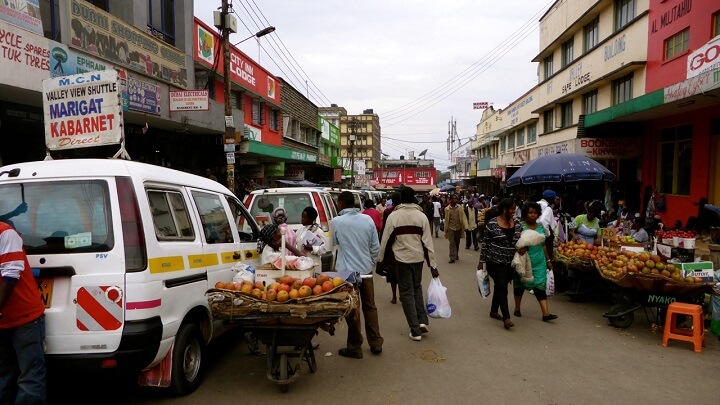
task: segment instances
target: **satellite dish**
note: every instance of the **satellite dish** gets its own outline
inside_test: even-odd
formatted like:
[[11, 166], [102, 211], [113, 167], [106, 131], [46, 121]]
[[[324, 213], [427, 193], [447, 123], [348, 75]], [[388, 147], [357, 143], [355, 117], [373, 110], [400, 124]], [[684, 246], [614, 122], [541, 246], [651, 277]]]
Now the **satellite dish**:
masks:
[[420, 156], [425, 156], [428, 150], [429, 149], [426, 149], [422, 151], [417, 155]]

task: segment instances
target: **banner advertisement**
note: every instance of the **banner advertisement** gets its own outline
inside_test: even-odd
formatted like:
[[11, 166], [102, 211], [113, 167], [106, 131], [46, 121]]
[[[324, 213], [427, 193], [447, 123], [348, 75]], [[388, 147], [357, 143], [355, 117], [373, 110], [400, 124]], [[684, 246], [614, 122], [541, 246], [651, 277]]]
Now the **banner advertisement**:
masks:
[[169, 91], [169, 108], [170, 112], [179, 111], [205, 111], [209, 110], [209, 90], [198, 90], [194, 91]]
[[720, 35], [718, 35], [699, 48], [695, 51], [688, 55], [687, 60], [686, 79], [692, 78], [704, 73], [720, 68]]
[[635, 158], [640, 156], [642, 147], [640, 139], [624, 138], [577, 138], [576, 143], [575, 152], [595, 159], [606, 158]]
[[160, 115], [160, 107], [161, 97], [160, 86], [130, 77], [127, 82], [128, 90], [129, 109], [132, 110], [151, 114]]
[[122, 137], [122, 122], [120, 92], [118, 81], [118, 73], [114, 70], [102, 71], [48, 79], [42, 81], [46, 147], [50, 150], [61, 150], [121, 143]]
[[37, 91], [42, 91], [42, 81], [50, 76], [50, 61], [49, 40], [39, 35], [19, 29], [12, 25], [0, 20], [0, 40], [2, 44], [0, 54], [0, 84], [5, 84], [16, 87]]
[[215, 56], [214, 52], [215, 48], [215, 36], [210, 32], [200, 25], [196, 25], [197, 45], [196, 51], [199, 58], [212, 66], [215, 62]]
[[69, 24], [71, 45], [88, 53], [143, 74], [182, 88], [187, 88], [187, 71], [184, 53], [145, 32], [94, 6], [87, 2], [79, 0], [68, 0], [70, 23]]
[[392, 169], [381, 169], [376, 180], [380, 183], [384, 183], [388, 187], [404, 185], [408, 186], [427, 185], [434, 185], [436, 177], [436, 168], [394, 168]]
[[40, 35], [44, 35], [39, 4], [39, 0], [5, 0], [0, 2], [0, 20], [4, 20], [11, 24]]

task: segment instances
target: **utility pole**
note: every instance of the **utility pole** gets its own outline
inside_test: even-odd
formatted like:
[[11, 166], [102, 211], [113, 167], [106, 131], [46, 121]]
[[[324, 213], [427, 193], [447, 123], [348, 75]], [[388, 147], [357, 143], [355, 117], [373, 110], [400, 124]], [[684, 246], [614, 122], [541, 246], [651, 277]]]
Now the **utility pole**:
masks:
[[230, 74], [231, 70], [230, 55], [230, 35], [231, 31], [229, 25], [229, 0], [222, 0], [221, 14], [222, 34], [221, 32], [223, 51], [224, 84], [225, 124], [224, 144], [233, 145], [232, 159], [229, 152], [227, 155], [227, 186], [231, 191], [235, 192], [234, 157], [235, 143], [235, 126], [232, 114], [231, 93], [231, 83]]
[[350, 143], [351, 167], [351, 178], [350, 189], [353, 190], [355, 185], [355, 178], [354, 173], [355, 169], [354, 164], [354, 146], [356, 139], [357, 118], [353, 116], [352, 121], [348, 123], [350, 127], [349, 141]]

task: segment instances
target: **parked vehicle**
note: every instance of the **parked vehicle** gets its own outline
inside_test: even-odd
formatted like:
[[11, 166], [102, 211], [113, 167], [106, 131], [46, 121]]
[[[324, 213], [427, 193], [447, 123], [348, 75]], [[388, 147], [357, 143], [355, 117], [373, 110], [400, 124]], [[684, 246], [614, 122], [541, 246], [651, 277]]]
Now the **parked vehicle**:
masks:
[[[203, 374], [206, 345], [226, 330], [223, 322], [212, 318], [205, 292], [217, 282], [233, 280], [232, 266], [239, 261], [254, 265], [260, 264], [256, 248], [259, 228], [242, 204], [227, 188], [209, 179], [157, 166], [122, 160], [73, 159], [19, 163], [0, 168], [0, 211], [5, 213], [24, 203], [27, 210], [7, 220], [22, 236], [29, 261], [37, 276], [41, 295], [46, 307], [46, 352], [49, 365], [65, 370], [76, 368], [86, 370], [115, 369], [137, 374], [144, 370], [157, 371], [168, 366], [172, 370], [169, 387], [174, 393], [187, 394], [199, 386]], [[241, 231], [237, 225], [241, 220], [244, 225]]]
[[314, 207], [318, 213], [317, 222], [325, 233], [328, 245], [326, 254], [321, 257], [322, 271], [332, 271], [334, 259], [334, 245], [332, 239], [332, 220], [337, 214], [336, 206], [330, 194], [322, 188], [306, 187], [292, 187], [288, 188], [273, 188], [255, 191], [246, 196], [245, 205], [258, 223], [269, 222], [273, 210], [278, 207], [284, 207], [288, 217], [286, 224], [294, 231], [302, 227], [301, 220], [302, 211], [309, 206]]
[[359, 190], [339, 189], [341, 188], [328, 187], [323, 189], [330, 193], [334, 202], [337, 207], [338, 196], [344, 191], [349, 191], [354, 194], [355, 200], [355, 207], [358, 208], [363, 209], [365, 200], [366, 201], [367, 197]]

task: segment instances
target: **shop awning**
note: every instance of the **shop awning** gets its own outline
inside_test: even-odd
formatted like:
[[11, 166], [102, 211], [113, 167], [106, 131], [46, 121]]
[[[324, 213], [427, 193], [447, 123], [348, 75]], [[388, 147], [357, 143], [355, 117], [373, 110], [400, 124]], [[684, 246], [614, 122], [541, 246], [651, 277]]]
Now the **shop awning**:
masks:
[[318, 184], [305, 180], [276, 180], [276, 182], [282, 184], [290, 186], [299, 187], [314, 187], [319, 186]]
[[585, 116], [584, 126], [589, 127], [613, 121], [620, 118], [636, 114], [660, 106], [664, 104], [664, 90], [660, 89], [644, 95], [640, 96], [619, 104], [615, 105]]

